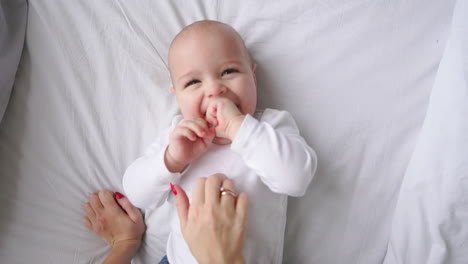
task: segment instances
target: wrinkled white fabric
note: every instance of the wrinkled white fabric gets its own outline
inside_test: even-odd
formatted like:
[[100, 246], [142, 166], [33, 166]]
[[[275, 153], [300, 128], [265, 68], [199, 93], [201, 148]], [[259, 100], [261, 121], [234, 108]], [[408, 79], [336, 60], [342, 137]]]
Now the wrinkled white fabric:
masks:
[[404, 263], [425, 263], [429, 264], [448, 263], [467, 263], [468, 257], [468, 132], [468, 1], [459, 0], [456, 5], [448, 43], [440, 64], [432, 91], [426, 116], [412, 157], [402, 183], [393, 221], [391, 235], [385, 260], [385, 264]]
[[[454, 0], [378, 0], [372, 1], [354, 0], [240, 1], [190, 0], [131, 1], [113, 0], [90, 1], [29, 0], [25, 44], [8, 107], [0, 126], [0, 203], [4, 213], [0, 214], [0, 263], [100, 263], [108, 249], [103, 241], [81, 225], [82, 210], [87, 194], [103, 189], [122, 191], [122, 178], [125, 170], [162, 131], [177, 113], [177, 104], [168, 89], [171, 85], [167, 66], [167, 50], [172, 38], [185, 26], [199, 19], [214, 19], [230, 24], [241, 34], [257, 65], [258, 108], [284, 109], [292, 114], [303, 137], [316, 150], [319, 163], [317, 172], [304, 197], [289, 198], [283, 263], [299, 264], [381, 263], [388, 253], [389, 242], [394, 232], [394, 216], [401, 187], [425, 118], [429, 100], [451, 25]], [[163, 224], [175, 214], [175, 209], [165, 205], [146, 214], [147, 231], [142, 247], [135, 259], [134, 263], [155, 263], [164, 255], [169, 229]], [[411, 210], [424, 212], [424, 204], [412, 204]], [[425, 247], [432, 241], [421, 239], [420, 244]], [[449, 250], [458, 250], [447, 243]]]
[[27, 16], [27, 0], [2, 0], [0, 3], [0, 122], [1, 122], [9, 100], [11, 91], [13, 86], [23, 47], [25, 36]]

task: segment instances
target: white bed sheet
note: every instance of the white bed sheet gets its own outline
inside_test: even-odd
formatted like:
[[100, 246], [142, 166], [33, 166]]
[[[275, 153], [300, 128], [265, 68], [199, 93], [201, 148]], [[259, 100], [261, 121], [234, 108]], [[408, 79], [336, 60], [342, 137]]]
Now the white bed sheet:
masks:
[[[124, 170], [160, 132], [177, 112], [175, 100], [167, 90], [170, 84], [166, 64], [167, 49], [172, 37], [184, 26], [199, 19], [215, 19], [231, 24], [240, 32], [258, 65], [259, 106], [289, 110], [293, 114], [304, 137], [316, 149], [319, 159], [318, 173], [305, 197], [289, 200], [284, 263], [381, 263], [386, 255], [389, 239], [393, 241], [392, 224], [402, 182], [424, 120], [435, 75], [444, 50], [451, 22], [454, 1], [435, 0], [427, 1], [360, 1], [181, 1], [90, 1], [30, 0], [29, 7], [26, 42], [10, 103], [0, 128], [0, 162], [1, 170], [0, 205], [4, 210], [0, 217], [0, 263], [99, 263], [108, 247], [81, 225], [82, 207], [88, 193], [103, 189], [122, 191], [121, 180]], [[174, 208], [166, 207], [157, 212], [148, 212], [146, 216], [148, 229], [144, 244], [136, 259], [135, 263], [156, 263], [163, 254], [167, 229], [165, 218], [173, 216]]]
[[457, 1], [452, 25], [448, 43], [438, 70], [426, 117], [402, 184], [392, 226], [392, 232], [385, 263], [468, 263], [468, 123], [468, 1]]
[[0, 3], [0, 123], [8, 104], [16, 73], [22, 52], [26, 29], [27, 13], [27, 0], [2, 0]]

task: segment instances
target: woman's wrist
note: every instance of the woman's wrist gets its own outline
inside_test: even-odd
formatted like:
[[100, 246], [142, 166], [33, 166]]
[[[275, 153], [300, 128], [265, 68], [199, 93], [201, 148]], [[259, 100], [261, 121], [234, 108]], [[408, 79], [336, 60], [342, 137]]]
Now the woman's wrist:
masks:
[[131, 262], [131, 260], [138, 250], [141, 245], [141, 240], [127, 240], [123, 241], [118, 241], [113, 244], [111, 250], [104, 261], [103, 264], [127, 264]]
[[141, 245], [142, 241], [140, 240], [134, 239], [136, 240], [131, 239], [133, 240], [127, 240], [115, 241], [112, 247], [113, 248], [126, 249], [130, 250], [131, 249], [137, 251]]
[[240, 257], [233, 261], [232, 263], [235, 264], [244, 264], [246, 263], [243, 256], [240, 256]]

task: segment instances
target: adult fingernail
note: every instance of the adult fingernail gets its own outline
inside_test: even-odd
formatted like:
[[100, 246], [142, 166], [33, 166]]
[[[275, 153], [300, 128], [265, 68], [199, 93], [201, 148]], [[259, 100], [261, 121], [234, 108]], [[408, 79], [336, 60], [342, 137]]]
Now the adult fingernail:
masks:
[[119, 192], [115, 192], [115, 195], [117, 199], [122, 199], [120, 198], [126, 197], [124, 195]]
[[174, 195], [177, 195], [177, 191], [172, 183], [170, 183], [171, 190]]

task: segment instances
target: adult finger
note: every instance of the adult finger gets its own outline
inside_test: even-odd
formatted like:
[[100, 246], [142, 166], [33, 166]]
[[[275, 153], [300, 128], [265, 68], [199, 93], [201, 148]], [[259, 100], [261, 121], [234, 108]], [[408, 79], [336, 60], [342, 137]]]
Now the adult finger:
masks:
[[93, 230], [92, 228], [92, 224], [89, 218], [88, 217], [84, 217], [82, 220], [83, 225], [89, 229], [89, 230]]
[[205, 202], [205, 186], [206, 178], [202, 177], [197, 179], [193, 188], [192, 193], [192, 203], [195, 204], [204, 204]]
[[88, 200], [89, 198], [90, 204], [92, 208], [96, 213], [100, 211], [104, 208], [97, 193], [92, 193], [91, 195], [90, 193]]
[[181, 230], [184, 232], [186, 224], [187, 224], [188, 213], [190, 205], [188, 198], [185, 192], [180, 186], [176, 185], [174, 185], [174, 189], [175, 188], [177, 192], [176, 199], [176, 205], [180, 223], [181, 227]]
[[245, 225], [247, 217], [248, 211], [248, 196], [244, 193], [240, 193], [237, 198], [236, 207], [236, 212], [240, 220], [242, 221], [243, 225]]
[[97, 215], [97, 214], [92, 207], [92, 206], [89, 202], [84, 205], [84, 209], [86, 214], [85, 218], [87, 219], [87, 223], [83, 222], [89, 229], [94, 231], [94, 229], [93, 227], [98, 224]]
[[102, 204], [103, 204], [103, 207], [113, 211], [116, 212], [122, 211], [121, 210], [121, 209], [117, 203], [114, 198], [114, 193], [110, 191], [103, 191], [105, 190], [98, 192], [98, 195]]
[[83, 207], [84, 210], [87, 217], [91, 218], [95, 218], [96, 217], [96, 213], [95, 212], [91, 206], [89, 202], [87, 202]]
[[205, 198], [206, 202], [209, 202], [213, 204], [219, 204], [220, 198], [220, 188], [223, 180], [226, 179], [226, 176], [222, 174], [217, 173], [217, 174], [210, 175], [206, 181], [205, 190]]
[[225, 191], [221, 192], [220, 200], [221, 206], [230, 210], [234, 211], [235, 208], [234, 208], [237, 197], [236, 198], [236, 193], [234, 184], [231, 180], [227, 179], [226, 179], [222, 182], [221, 186], [224, 190]]
[[115, 194], [116, 196], [117, 202], [120, 206], [127, 214], [134, 223], [136, 223], [143, 220], [143, 217], [141, 212], [129, 201], [127, 197], [123, 196], [120, 192], [116, 192]]

